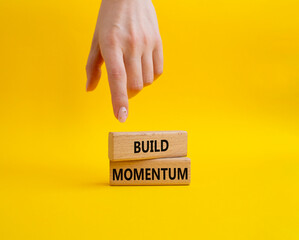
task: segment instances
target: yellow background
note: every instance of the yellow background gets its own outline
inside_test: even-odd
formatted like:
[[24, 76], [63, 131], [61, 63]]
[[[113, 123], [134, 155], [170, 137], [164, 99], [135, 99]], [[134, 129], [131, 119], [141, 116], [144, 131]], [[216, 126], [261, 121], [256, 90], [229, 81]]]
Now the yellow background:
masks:
[[[162, 77], [131, 100], [128, 121], [124, 124], [119, 124], [113, 115], [106, 72], [95, 92], [85, 93], [85, 67], [99, 7], [100, 1], [58, 0], [49, 1], [19, 0], [0, 0], [0, 204], [0, 239], [226, 239], [274, 239], [288, 240], [299, 239], [299, 17], [299, 0], [241, 0], [154, 1], [157, 13], [164, 47], [165, 69]], [[186, 130], [189, 134], [188, 155], [192, 161], [192, 182], [190, 186], [168, 187], [109, 187], [108, 131], [138, 131], [142, 130]]]

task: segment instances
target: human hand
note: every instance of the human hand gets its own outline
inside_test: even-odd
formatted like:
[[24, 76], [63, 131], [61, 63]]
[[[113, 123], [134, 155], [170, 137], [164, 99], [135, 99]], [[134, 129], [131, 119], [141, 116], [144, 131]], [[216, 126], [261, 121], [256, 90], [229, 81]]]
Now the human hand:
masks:
[[114, 113], [115, 117], [121, 122], [125, 122], [128, 114], [128, 98], [133, 97], [146, 86], [151, 84], [163, 71], [163, 56], [162, 43], [159, 31], [156, 13], [151, 0], [103, 0], [100, 9], [86, 68], [87, 78], [86, 90], [91, 91], [95, 89], [101, 76], [101, 66], [105, 61], [108, 76]]

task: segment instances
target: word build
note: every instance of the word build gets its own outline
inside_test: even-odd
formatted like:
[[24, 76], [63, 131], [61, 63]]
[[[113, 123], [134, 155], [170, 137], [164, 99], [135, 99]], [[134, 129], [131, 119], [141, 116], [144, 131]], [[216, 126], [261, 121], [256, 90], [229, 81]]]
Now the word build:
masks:
[[110, 185], [186, 185], [190, 184], [190, 159], [186, 157], [182, 157], [178, 158], [164, 158], [147, 160], [125, 161], [110, 161]]
[[158, 145], [157, 140], [149, 140], [147, 141], [134, 141], [134, 153], [138, 153], [142, 152], [147, 153], [148, 151], [153, 152], [160, 152], [167, 151], [169, 144], [167, 140], [161, 140], [160, 148]]
[[148, 132], [109, 132], [109, 159], [112, 161], [123, 161], [128, 160], [149, 159], [158, 158], [179, 157], [183, 157], [187, 156], [187, 131], [152, 131]]

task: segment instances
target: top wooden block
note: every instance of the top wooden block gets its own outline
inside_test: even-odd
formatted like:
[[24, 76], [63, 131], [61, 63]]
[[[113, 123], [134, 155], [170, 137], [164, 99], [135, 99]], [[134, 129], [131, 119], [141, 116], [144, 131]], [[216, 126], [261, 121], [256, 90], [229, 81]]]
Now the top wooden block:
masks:
[[109, 159], [112, 161], [126, 160], [149, 159], [157, 158], [176, 157], [182, 157], [187, 156], [187, 131], [149, 131], [147, 132], [109, 132]]

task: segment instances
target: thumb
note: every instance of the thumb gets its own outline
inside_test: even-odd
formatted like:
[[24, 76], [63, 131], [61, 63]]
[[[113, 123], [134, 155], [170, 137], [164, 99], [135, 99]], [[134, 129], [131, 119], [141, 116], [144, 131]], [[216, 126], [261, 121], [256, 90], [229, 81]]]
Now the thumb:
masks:
[[86, 87], [86, 91], [91, 91], [95, 89], [100, 79], [101, 75], [101, 65], [102, 65], [104, 61], [102, 56], [101, 53], [98, 42], [94, 39], [93, 38], [93, 42], [90, 51], [86, 67], [87, 80]]

